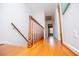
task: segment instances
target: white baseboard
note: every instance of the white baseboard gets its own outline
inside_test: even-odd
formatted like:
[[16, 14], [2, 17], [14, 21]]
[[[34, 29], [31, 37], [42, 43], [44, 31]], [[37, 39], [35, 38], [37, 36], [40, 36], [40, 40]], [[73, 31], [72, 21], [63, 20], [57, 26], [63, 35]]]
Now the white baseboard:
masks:
[[76, 54], [79, 55], [79, 50], [73, 46], [65, 42], [62, 43], [65, 45], [72, 51]]
[[[1, 41], [0, 44], [5, 44], [17, 46], [21, 46], [22, 48], [22, 45], [18, 44], [11, 43], [7, 41]], [[23, 46], [26, 47], [28, 46]]]

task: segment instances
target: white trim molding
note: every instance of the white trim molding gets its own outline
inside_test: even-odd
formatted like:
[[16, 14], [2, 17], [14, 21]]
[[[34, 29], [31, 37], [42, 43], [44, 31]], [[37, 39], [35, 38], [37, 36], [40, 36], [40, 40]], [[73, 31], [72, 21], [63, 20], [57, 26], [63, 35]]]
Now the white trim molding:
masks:
[[66, 46], [72, 51], [79, 56], [79, 50], [73, 46], [63, 41], [63, 44]]
[[10, 45], [22, 47], [28, 47], [26, 46], [17, 44], [9, 42], [10, 41], [1, 41], [0, 44]]

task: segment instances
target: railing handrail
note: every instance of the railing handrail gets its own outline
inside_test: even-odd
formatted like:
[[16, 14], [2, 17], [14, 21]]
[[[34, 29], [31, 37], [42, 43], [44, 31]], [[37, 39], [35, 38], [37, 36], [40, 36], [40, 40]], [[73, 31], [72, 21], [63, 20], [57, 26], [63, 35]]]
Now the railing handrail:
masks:
[[18, 32], [28, 43], [28, 40], [26, 38], [20, 31], [12, 22], [11, 24]]
[[44, 29], [44, 27], [37, 21], [31, 16], [28, 16], [40, 26]]

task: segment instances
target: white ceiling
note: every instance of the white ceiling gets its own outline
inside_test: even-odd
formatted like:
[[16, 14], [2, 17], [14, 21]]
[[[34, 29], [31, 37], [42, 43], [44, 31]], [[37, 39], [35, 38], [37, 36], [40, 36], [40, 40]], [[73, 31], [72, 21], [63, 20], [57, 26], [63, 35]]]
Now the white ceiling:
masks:
[[46, 16], [53, 16], [55, 11], [55, 9], [57, 5], [56, 3], [29, 3], [25, 4], [27, 5], [29, 9], [33, 12], [42, 11], [44, 11]]

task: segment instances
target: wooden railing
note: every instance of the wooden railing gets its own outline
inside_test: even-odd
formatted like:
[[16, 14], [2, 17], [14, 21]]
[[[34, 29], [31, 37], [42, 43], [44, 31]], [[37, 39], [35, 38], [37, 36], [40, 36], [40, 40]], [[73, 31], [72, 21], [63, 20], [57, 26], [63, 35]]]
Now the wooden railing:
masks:
[[44, 27], [31, 16], [29, 16], [29, 27], [28, 40], [28, 47], [30, 47], [40, 40], [41, 39], [43, 39], [43, 35], [44, 31], [43, 33]]
[[28, 43], [28, 40], [26, 38], [20, 31], [12, 22], [11, 24], [17, 31]]

